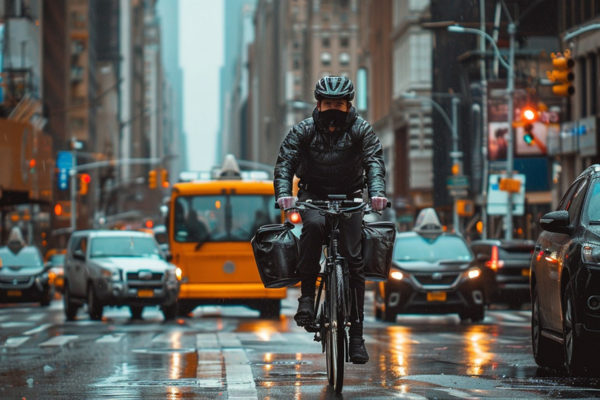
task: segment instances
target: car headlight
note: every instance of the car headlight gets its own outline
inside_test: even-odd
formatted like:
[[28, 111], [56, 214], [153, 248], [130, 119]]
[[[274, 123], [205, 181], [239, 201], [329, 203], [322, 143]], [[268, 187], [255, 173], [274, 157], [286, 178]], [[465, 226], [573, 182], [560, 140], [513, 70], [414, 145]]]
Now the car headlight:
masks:
[[590, 244], [585, 243], [582, 247], [582, 258], [584, 262], [592, 263], [596, 263], [600, 262], [600, 247]]
[[481, 275], [481, 271], [479, 268], [475, 267], [468, 270], [467, 274], [470, 279], [474, 279], [480, 276]]
[[182, 277], [182, 272], [180, 268], [178, 267], [176, 268], [167, 270], [167, 280], [176, 280], [180, 281]]
[[121, 275], [120, 270], [114, 269], [107, 269], [101, 268], [101, 273], [104, 278], [108, 280], [116, 281], [120, 281], [121, 279]]
[[36, 280], [42, 283], [44, 283], [48, 281], [49, 277], [48, 273], [44, 272], [36, 277]]
[[398, 271], [393, 271], [392, 273], [391, 271], [390, 277], [396, 280], [402, 280], [404, 276], [402, 272]]

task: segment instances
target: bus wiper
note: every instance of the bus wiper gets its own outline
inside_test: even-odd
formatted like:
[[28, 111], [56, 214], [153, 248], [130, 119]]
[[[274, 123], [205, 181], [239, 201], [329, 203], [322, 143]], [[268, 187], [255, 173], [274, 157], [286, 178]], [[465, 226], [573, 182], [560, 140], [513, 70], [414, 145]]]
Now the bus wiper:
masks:
[[195, 251], [197, 251], [201, 248], [203, 244], [210, 240], [211, 240], [211, 238], [210, 233], [208, 233], [203, 237], [205, 238], [200, 239], [197, 243], [196, 248], [195, 246]]

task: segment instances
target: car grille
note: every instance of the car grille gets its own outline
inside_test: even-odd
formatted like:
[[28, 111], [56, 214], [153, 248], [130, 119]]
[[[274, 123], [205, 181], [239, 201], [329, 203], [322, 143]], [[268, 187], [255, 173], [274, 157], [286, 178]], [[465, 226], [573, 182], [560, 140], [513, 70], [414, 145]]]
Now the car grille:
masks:
[[17, 285], [18, 283], [19, 285], [28, 283], [34, 278], [31, 276], [21, 276], [19, 277], [0, 277], [0, 283], [5, 284], [15, 284], [15, 280]]
[[128, 287], [131, 289], [137, 289], [152, 288], [161, 287], [164, 273], [153, 273], [149, 276], [144, 279], [140, 279], [139, 272], [128, 272], [126, 275], [128, 283]]
[[424, 286], [431, 285], [452, 285], [456, 281], [459, 276], [459, 273], [441, 273], [437, 274], [413, 274], [413, 276], [417, 282]]

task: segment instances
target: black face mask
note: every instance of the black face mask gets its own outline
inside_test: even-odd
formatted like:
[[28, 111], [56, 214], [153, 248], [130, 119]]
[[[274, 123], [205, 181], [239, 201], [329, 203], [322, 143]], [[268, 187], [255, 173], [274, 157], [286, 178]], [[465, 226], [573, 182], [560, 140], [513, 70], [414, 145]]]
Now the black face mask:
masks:
[[319, 112], [319, 118], [324, 128], [327, 129], [331, 127], [338, 128], [342, 127], [346, 120], [348, 113], [335, 109], [330, 109], [328, 110]]

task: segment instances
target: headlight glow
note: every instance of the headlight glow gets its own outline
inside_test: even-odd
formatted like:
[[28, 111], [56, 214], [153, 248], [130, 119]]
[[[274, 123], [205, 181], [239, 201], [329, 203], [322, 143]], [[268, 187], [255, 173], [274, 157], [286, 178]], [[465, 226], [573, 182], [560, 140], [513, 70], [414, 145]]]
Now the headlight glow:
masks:
[[472, 279], [479, 277], [481, 275], [481, 271], [477, 268], [473, 268], [468, 271], [468, 276], [471, 280]]
[[403, 275], [402, 272], [398, 271], [395, 271], [391, 272], [390, 276], [394, 279], [398, 280], [402, 280], [403, 279]]
[[182, 277], [182, 270], [178, 267], [177, 269], [176, 267], [175, 274], [177, 278], [177, 280], [181, 281]]

